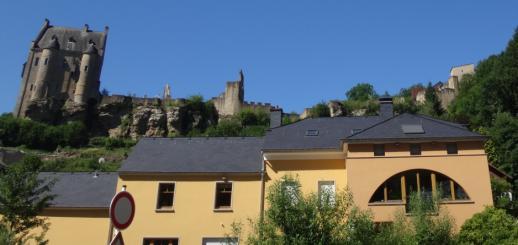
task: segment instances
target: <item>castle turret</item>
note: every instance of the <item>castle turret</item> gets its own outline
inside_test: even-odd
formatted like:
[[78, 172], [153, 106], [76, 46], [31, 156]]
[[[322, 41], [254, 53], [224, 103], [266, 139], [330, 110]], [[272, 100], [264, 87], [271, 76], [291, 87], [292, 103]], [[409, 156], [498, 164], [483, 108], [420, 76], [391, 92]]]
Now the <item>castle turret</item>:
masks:
[[31, 100], [35, 100], [44, 99], [48, 93], [49, 85], [51, 82], [54, 66], [58, 64], [57, 59], [59, 47], [59, 43], [57, 39], [53, 38], [48, 45], [44, 47], [41, 55], [38, 61], [39, 63], [41, 60], [41, 64], [38, 69], [31, 96]]
[[96, 84], [98, 75], [98, 64], [99, 55], [94, 43], [90, 43], [86, 51], [84, 51], [81, 59], [80, 72], [79, 78], [75, 88], [74, 97], [74, 102], [78, 104], [86, 104], [90, 98], [91, 92], [91, 88]]

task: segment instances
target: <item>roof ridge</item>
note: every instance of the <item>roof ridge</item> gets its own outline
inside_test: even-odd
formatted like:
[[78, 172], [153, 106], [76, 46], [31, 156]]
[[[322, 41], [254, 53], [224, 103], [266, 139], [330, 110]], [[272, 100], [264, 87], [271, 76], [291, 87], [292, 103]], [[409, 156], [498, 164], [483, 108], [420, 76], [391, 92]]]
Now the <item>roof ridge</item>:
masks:
[[409, 113], [402, 113], [404, 114], [393, 115], [393, 116], [381, 121], [370, 126], [356, 133], [350, 135], [344, 138], [346, 139], [363, 133], [377, 126], [393, 119], [400, 116]]
[[421, 118], [423, 118], [427, 120], [435, 122], [451, 127], [464, 130], [467, 131], [472, 132], [474, 132], [466, 128], [461, 126], [462, 125], [456, 126], [452, 125], [453, 123], [454, 122], [449, 122], [444, 120], [438, 119], [426, 115], [418, 114], [414, 114], [417, 116]]

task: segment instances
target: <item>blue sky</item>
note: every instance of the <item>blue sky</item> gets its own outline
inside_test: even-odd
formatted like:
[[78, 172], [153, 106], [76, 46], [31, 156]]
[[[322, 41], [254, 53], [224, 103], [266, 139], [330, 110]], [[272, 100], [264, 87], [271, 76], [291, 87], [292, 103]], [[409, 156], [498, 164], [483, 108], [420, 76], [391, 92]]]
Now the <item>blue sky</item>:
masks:
[[115, 94], [159, 95], [167, 82], [171, 85], [173, 98], [198, 94], [210, 99], [224, 90], [225, 82], [236, 79], [241, 68], [245, 74], [245, 99], [249, 101], [268, 102], [281, 106], [284, 110], [301, 112], [305, 108], [323, 100], [346, 98], [344, 93], [358, 82], [371, 82], [379, 93], [396, 93], [401, 88], [419, 82], [446, 80], [451, 66], [475, 62], [503, 50], [518, 25], [518, 1], [393, 1], [354, 1], [335, 0], [313, 1], [306, 0], [216, 1], [78, 1], [33, 1], [18, 0], [0, 2], [0, 101], [0, 112], [8, 112], [13, 109], [20, 82], [21, 67], [27, 56], [29, 44], [35, 37], [45, 18], [50, 18], [51, 24], [81, 28], [87, 22], [93, 30], [102, 30], [106, 24], [110, 27], [105, 60], [100, 86]]

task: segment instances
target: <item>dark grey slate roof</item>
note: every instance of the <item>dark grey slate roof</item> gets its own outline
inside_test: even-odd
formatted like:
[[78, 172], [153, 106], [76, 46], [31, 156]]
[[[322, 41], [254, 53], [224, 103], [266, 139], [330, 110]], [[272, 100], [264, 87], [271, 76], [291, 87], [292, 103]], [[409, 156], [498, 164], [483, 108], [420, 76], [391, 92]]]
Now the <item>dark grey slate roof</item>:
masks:
[[114, 172], [106, 173], [98, 173], [97, 177], [94, 177], [95, 173], [59, 173], [43, 172], [39, 174], [39, 178], [50, 180], [56, 180], [55, 184], [51, 190], [51, 194], [56, 195], [50, 206], [56, 208], [108, 208], [112, 199], [115, 194], [118, 174]]
[[[366, 128], [379, 122], [384, 119], [378, 116], [367, 116], [365, 117], [344, 117], [322, 118], [310, 118], [288, 125], [272, 129], [265, 135], [265, 141], [263, 149], [266, 151], [285, 150], [302, 150], [313, 149], [317, 150], [336, 149], [340, 149], [342, 139], [352, 134], [353, 130]], [[306, 136], [307, 130], [318, 130], [318, 136]]]
[[[348, 142], [382, 141], [403, 140], [477, 140], [484, 140], [486, 137], [471, 131], [459, 124], [432, 118], [427, 116], [410, 114], [406, 113], [388, 119], [378, 123], [360, 132], [346, 138], [347, 143]], [[403, 133], [403, 125], [421, 125], [424, 130], [424, 133]]]
[[72, 51], [83, 52], [87, 50], [91, 41], [96, 44], [96, 48], [100, 51], [99, 54], [103, 55], [105, 47], [105, 42], [107, 34], [108, 33], [104, 32], [84, 31], [80, 29], [64, 27], [54, 26], [49, 26], [45, 29], [43, 29], [43, 33], [39, 35], [35, 41], [37, 46], [43, 48], [47, 47], [47, 45], [51, 43], [54, 38], [61, 44], [61, 48], [66, 48], [68, 40], [75, 40], [75, 44]]
[[137, 172], [140, 173], [246, 173], [258, 173], [261, 171], [262, 161], [261, 149], [263, 144], [263, 138], [251, 137], [203, 138], [142, 138], [133, 149], [129, 156], [123, 163], [118, 172], [125, 173]]
[[43, 48], [48, 49], [59, 49], [60, 47], [58, 40], [55, 38], [53, 38], [53, 39], [49, 41], [49, 43], [44, 46], [43, 47]]

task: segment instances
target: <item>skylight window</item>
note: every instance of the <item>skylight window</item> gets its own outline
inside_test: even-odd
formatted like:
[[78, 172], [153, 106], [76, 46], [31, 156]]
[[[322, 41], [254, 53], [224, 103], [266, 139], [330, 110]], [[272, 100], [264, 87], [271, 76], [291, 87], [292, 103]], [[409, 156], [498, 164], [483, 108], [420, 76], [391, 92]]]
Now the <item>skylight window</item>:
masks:
[[319, 130], [306, 130], [305, 136], [318, 136], [319, 134]]
[[401, 126], [403, 133], [408, 134], [421, 134], [425, 133], [425, 132], [422, 125], [420, 124], [409, 124], [405, 125], [401, 125]]

